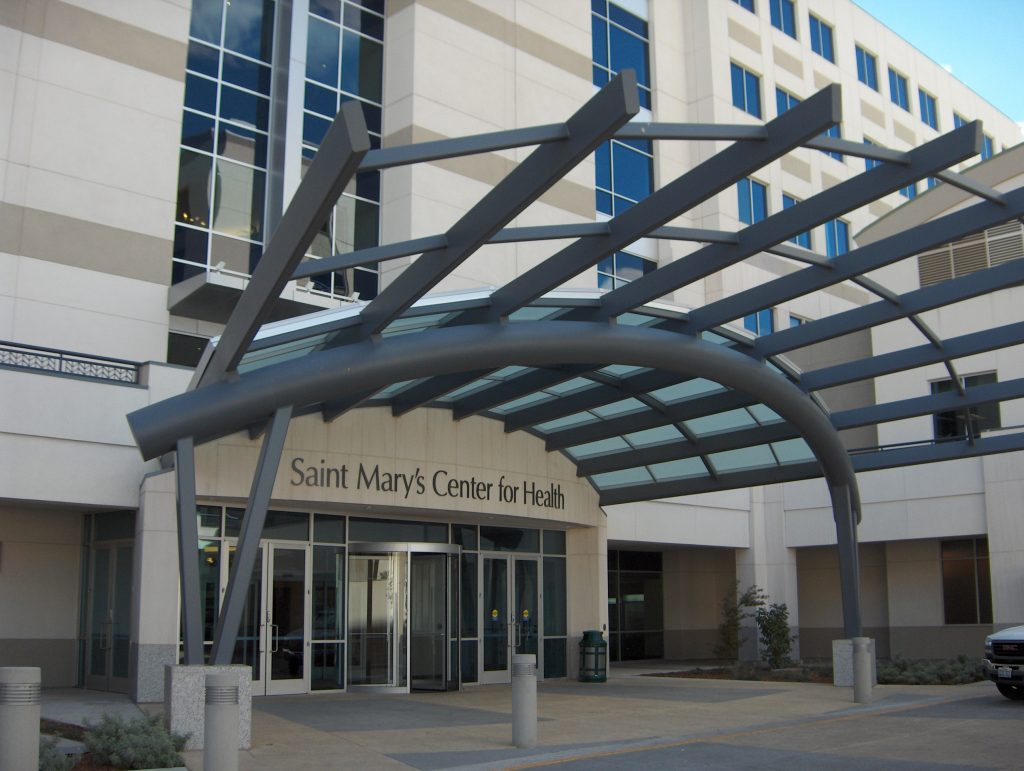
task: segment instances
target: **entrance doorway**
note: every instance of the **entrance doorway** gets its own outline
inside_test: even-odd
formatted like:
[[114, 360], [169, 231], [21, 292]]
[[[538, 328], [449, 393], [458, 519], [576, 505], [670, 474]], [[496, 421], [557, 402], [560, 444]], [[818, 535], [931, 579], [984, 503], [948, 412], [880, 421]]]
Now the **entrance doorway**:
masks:
[[459, 687], [458, 635], [457, 612], [459, 605], [458, 557], [459, 547], [446, 544], [409, 543], [353, 543], [350, 548], [348, 575], [348, 687], [353, 690], [371, 689], [380, 692], [408, 692], [412, 690], [453, 690]]
[[544, 672], [538, 649], [538, 622], [540, 617], [538, 595], [539, 560], [535, 557], [501, 556], [483, 554], [481, 562], [483, 652], [480, 676], [480, 683], [506, 683], [511, 681], [511, 657], [513, 653], [526, 654], [538, 654], [538, 670]]
[[87, 618], [84, 685], [87, 689], [128, 693], [129, 688], [131, 601], [133, 562], [133, 545], [129, 543], [94, 545], [90, 550], [86, 619]]
[[267, 695], [304, 693], [309, 690], [308, 656], [310, 631], [308, 622], [309, 570], [310, 549], [308, 545], [279, 543], [264, 541], [260, 546], [249, 586], [233, 660], [237, 664], [249, 664], [252, 668], [253, 695]]

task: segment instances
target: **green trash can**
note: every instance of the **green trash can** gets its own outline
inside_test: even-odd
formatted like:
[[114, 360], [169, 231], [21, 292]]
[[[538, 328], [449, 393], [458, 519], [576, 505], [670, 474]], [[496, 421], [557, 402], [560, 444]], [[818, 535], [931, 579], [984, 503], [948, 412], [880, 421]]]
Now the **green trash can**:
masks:
[[607, 642], [603, 639], [602, 630], [585, 630], [579, 645], [579, 682], [607, 682]]

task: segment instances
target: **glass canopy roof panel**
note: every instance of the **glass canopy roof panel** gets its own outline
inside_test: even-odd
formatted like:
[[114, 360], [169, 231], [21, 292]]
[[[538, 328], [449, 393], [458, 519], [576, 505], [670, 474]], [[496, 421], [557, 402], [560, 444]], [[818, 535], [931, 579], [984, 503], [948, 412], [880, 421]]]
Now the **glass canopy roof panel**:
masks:
[[776, 423], [782, 422], [784, 419], [774, 411], [765, 405], [759, 403], [746, 407], [750, 413], [760, 425], [770, 425]]
[[554, 400], [556, 398], [541, 391], [530, 393], [526, 395], [492, 408], [490, 411], [502, 415], [506, 415], [519, 409]]
[[697, 397], [726, 390], [723, 386], [713, 381], [702, 378], [695, 378], [650, 392], [649, 396], [653, 397], [663, 404], [669, 405]]
[[318, 335], [291, 341], [248, 352], [242, 358], [237, 368], [238, 373], [249, 372], [287, 361], [300, 358], [316, 352], [322, 347], [329, 337], [329, 333], [323, 333]]
[[600, 419], [588, 412], [580, 412], [536, 425], [532, 428], [542, 434], [547, 434], [571, 427], [596, 422]]
[[554, 318], [560, 315], [566, 311], [564, 307], [538, 306], [528, 306], [516, 310], [509, 315], [509, 321], [514, 322], [531, 321], [535, 321]]
[[673, 425], [665, 425], [624, 435], [624, 439], [633, 447], [637, 449], [654, 446], [684, 439], [682, 432]]
[[423, 378], [418, 380], [414, 379], [393, 383], [379, 390], [374, 396], [378, 398], [383, 397], [389, 397], [395, 395], [406, 387], [414, 383], [423, 382]]
[[683, 422], [687, 429], [698, 437], [730, 431], [754, 427], [758, 425], [748, 411], [742, 408], [700, 417]]
[[772, 443], [771, 446], [780, 464], [805, 462], [814, 460], [813, 452], [805, 440], [800, 438]]
[[597, 489], [602, 490], [648, 483], [654, 480], [645, 467], [635, 467], [633, 468], [620, 470], [594, 475], [589, 478]]
[[648, 466], [649, 471], [658, 482], [697, 477], [705, 477], [710, 476], [706, 466], [700, 458], [687, 458]]
[[548, 387], [543, 390], [548, 393], [560, 396], [572, 393], [576, 393], [596, 387], [600, 385], [592, 380], [584, 377], [576, 377], [569, 380]]
[[629, 450], [630, 447], [622, 437], [613, 437], [571, 447], [566, 449], [567, 454], [576, 460], [598, 456], [616, 452]]
[[651, 410], [644, 403], [635, 398], [631, 397], [626, 399], [621, 400], [593, 408], [591, 412], [601, 418], [608, 418], [625, 414]]
[[648, 370], [651, 368], [627, 365], [613, 364], [602, 368], [597, 372], [617, 378], [621, 378]]
[[706, 457], [717, 473], [724, 473], [776, 466], [778, 463], [770, 445], [759, 445], [711, 454]]
[[443, 326], [454, 317], [455, 313], [436, 313], [424, 315], [400, 317], [391, 322], [381, 333], [383, 337], [395, 336], [437, 328]]

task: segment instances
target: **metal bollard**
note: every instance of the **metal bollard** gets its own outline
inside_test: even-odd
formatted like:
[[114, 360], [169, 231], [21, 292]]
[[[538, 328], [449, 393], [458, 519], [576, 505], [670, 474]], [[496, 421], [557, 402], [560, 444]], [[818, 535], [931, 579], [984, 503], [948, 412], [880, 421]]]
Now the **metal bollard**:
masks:
[[203, 768], [218, 771], [237, 771], [239, 766], [239, 688], [237, 675], [226, 673], [211, 673], [206, 676], [206, 684]]
[[870, 638], [864, 637], [852, 637], [853, 653], [852, 657], [854, 688], [854, 697], [855, 703], [870, 703], [872, 699], [872, 667], [870, 653]]
[[0, 771], [35, 771], [39, 766], [40, 704], [41, 671], [39, 667], [0, 667]]
[[536, 654], [512, 654], [512, 722], [513, 744], [518, 748], [531, 748], [536, 746], [537, 740], [537, 677]]

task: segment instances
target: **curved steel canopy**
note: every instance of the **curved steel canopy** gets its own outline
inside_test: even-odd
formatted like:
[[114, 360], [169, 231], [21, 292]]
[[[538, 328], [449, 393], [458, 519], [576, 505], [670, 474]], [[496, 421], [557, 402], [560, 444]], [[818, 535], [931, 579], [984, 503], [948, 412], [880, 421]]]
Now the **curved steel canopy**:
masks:
[[[981, 125], [972, 122], [907, 153], [820, 136], [841, 119], [839, 86], [831, 85], [763, 126], [706, 126], [627, 123], [638, 111], [635, 78], [628, 70], [607, 85], [564, 124], [372, 151], [356, 103], [343, 106], [266, 249], [220, 340], [209, 347], [190, 391], [133, 413], [128, 420], [146, 458], [177, 450], [180, 542], [187, 660], [201, 661], [195, 568], [193, 444], [270, 421], [218, 629], [214, 660], [230, 656], [245, 581], [251, 568], [285, 429], [292, 415], [319, 411], [327, 421], [361, 404], [387, 404], [398, 415], [421, 406], [448, 407], [456, 418], [479, 414], [502, 420], [508, 430], [528, 430], [571, 458], [609, 504], [825, 475], [832, 495], [840, 548], [845, 632], [850, 637], [861, 632], [857, 592], [856, 525], [859, 506], [854, 471], [1024, 448], [1024, 433], [848, 455], [837, 431], [1024, 396], [1024, 380], [830, 413], [815, 397], [816, 391], [932, 363], [952, 364], [958, 357], [1024, 343], [1024, 322], [943, 341], [918, 317], [919, 313], [1024, 282], [1024, 259], [898, 296], [864, 275], [954, 239], [1024, 215], [1024, 188], [999, 192], [946, 169], [980, 152]], [[331, 206], [357, 171], [536, 144], [537, 148], [444, 234], [303, 262], [307, 249]], [[724, 149], [607, 222], [509, 229], [512, 220], [611, 135], [669, 140], [736, 140]], [[735, 233], [672, 227], [667, 223], [800, 146], [879, 159], [882, 163]], [[794, 246], [788, 239], [931, 175], [980, 199], [972, 206], [830, 259]], [[372, 301], [264, 326], [283, 287], [291, 280], [408, 255], [419, 257]], [[571, 243], [498, 289], [447, 296], [427, 296], [452, 270], [487, 243], [570, 238]], [[642, 237], [702, 242], [706, 245], [608, 293], [556, 292], [564, 283]], [[879, 301], [754, 339], [726, 325], [732, 320], [848, 280], [878, 295]], [[779, 355], [898, 319], [907, 319], [922, 332], [924, 345], [801, 373]], [[657, 303], [659, 298], [765, 251], [807, 265], [751, 289], [688, 311]]]

